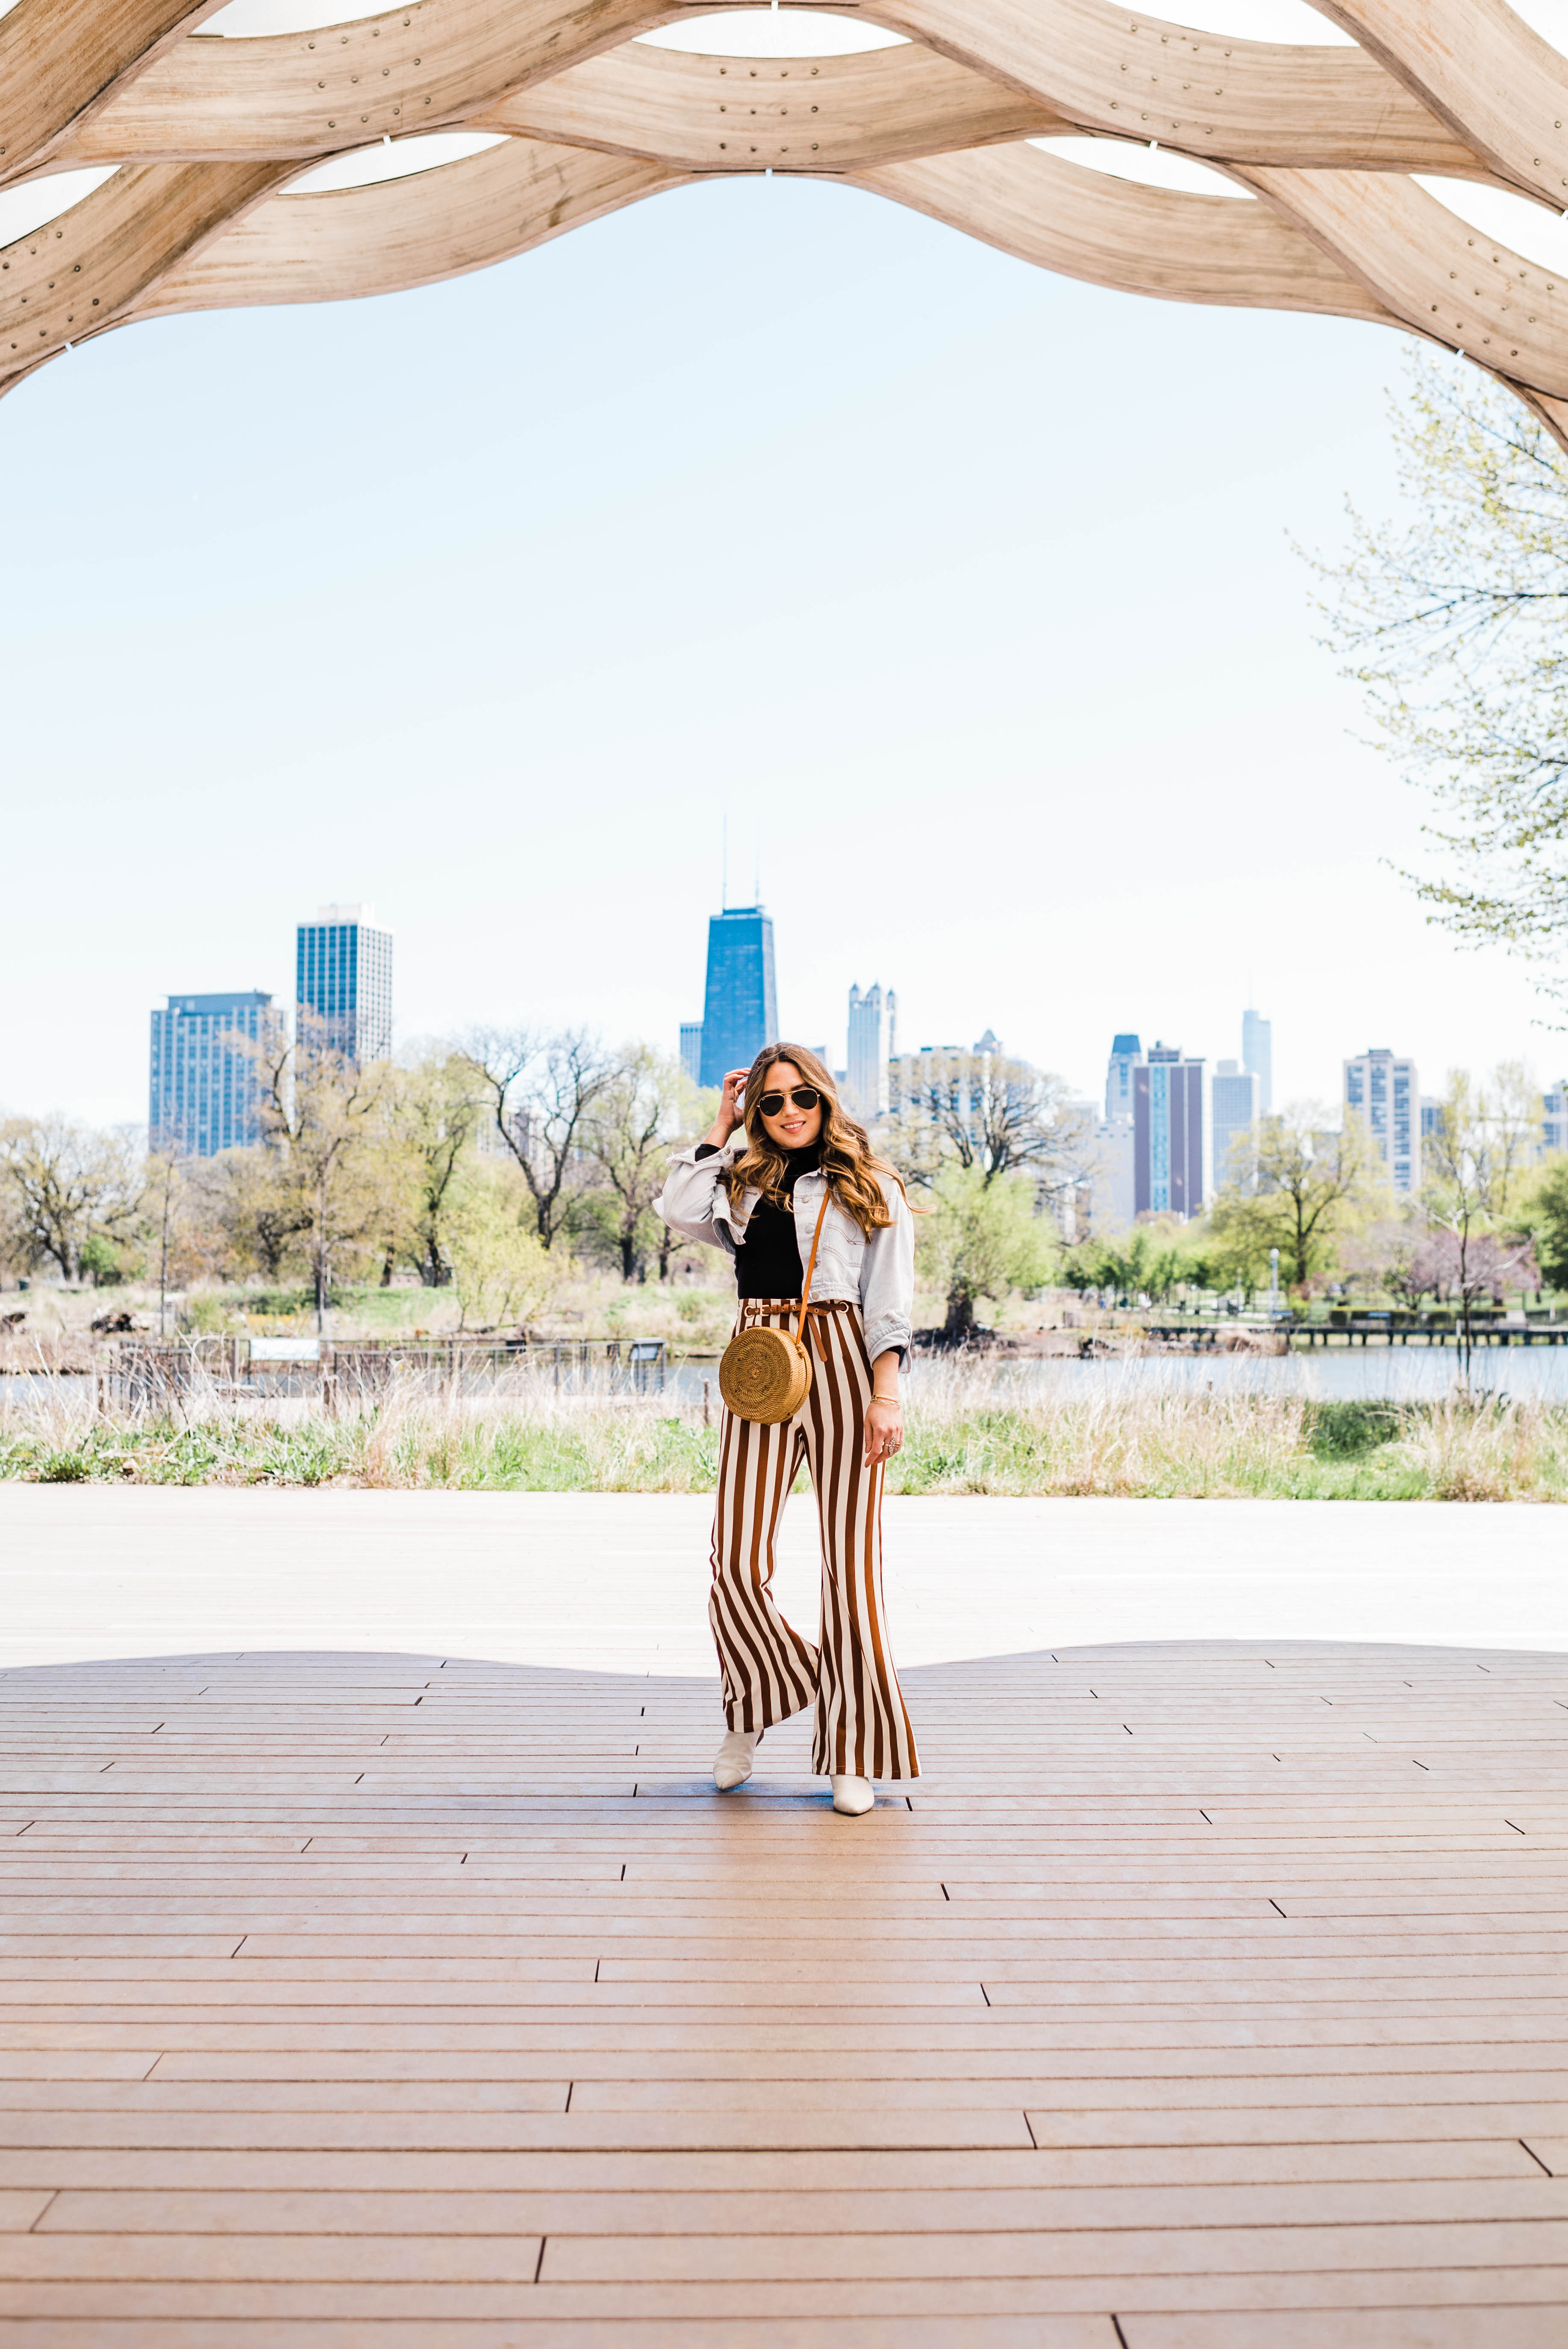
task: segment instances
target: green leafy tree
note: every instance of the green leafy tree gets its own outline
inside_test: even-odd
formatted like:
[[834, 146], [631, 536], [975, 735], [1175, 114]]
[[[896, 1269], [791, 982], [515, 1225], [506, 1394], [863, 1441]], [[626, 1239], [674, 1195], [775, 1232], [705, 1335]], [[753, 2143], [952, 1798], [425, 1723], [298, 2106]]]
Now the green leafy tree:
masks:
[[311, 1206], [299, 1183], [297, 1170], [285, 1153], [266, 1145], [227, 1150], [190, 1168], [185, 1180], [201, 1193], [201, 1211], [214, 1236], [214, 1267], [230, 1278], [242, 1279], [258, 1273], [270, 1284], [280, 1283], [288, 1268], [302, 1261], [301, 1242], [312, 1225]]
[[1447, 1284], [1459, 1300], [1461, 1374], [1468, 1386], [1473, 1341], [1472, 1308], [1479, 1295], [1490, 1293], [1534, 1259], [1532, 1239], [1510, 1213], [1519, 1193], [1518, 1170], [1508, 1118], [1499, 1114], [1499, 1102], [1461, 1071], [1451, 1071], [1433, 1132], [1423, 1138], [1423, 1203], [1432, 1225], [1449, 1237], [1452, 1247]]
[[92, 1261], [117, 1264], [119, 1249], [134, 1239], [143, 1184], [142, 1159], [126, 1133], [96, 1131], [57, 1114], [39, 1119], [12, 1118], [0, 1123], [0, 1214], [6, 1227], [9, 1252], [28, 1266], [52, 1261], [67, 1282], [80, 1279], [89, 1242], [102, 1242]]
[[1160, 1221], [1136, 1225], [1123, 1235], [1092, 1237], [1075, 1246], [1064, 1258], [1064, 1277], [1069, 1287], [1110, 1292], [1120, 1301], [1130, 1305], [1141, 1296], [1157, 1304], [1165, 1303], [1179, 1286], [1198, 1279], [1206, 1268], [1193, 1253], [1181, 1226]]
[[1383, 1169], [1361, 1121], [1348, 1116], [1338, 1129], [1330, 1128], [1328, 1112], [1314, 1105], [1298, 1103], [1260, 1121], [1255, 1156], [1256, 1189], [1229, 1184], [1216, 1197], [1208, 1223], [1216, 1252], [1255, 1272], [1276, 1247], [1288, 1284], [1302, 1292], [1334, 1268], [1340, 1234], [1380, 1206], [1387, 1188]]
[[446, 1287], [453, 1277], [448, 1230], [455, 1201], [459, 1168], [472, 1145], [486, 1108], [471, 1059], [458, 1050], [438, 1047], [413, 1050], [389, 1076], [384, 1110], [385, 1148], [404, 1157], [401, 1177], [382, 1185], [383, 1201], [403, 1214], [387, 1235], [382, 1255], [384, 1284], [400, 1254], [412, 1263], [425, 1287]]
[[[1411, 357], [1409, 390], [1391, 407], [1400, 479], [1414, 517], [1403, 526], [1370, 523], [1352, 510], [1351, 552], [1340, 561], [1315, 560], [1331, 646], [1364, 689], [1376, 739], [1431, 795], [1436, 820], [1423, 828], [1435, 854], [1430, 873], [1407, 875], [1434, 919], [1470, 947], [1496, 942], [1542, 966], [1561, 957], [1568, 917], [1568, 462], [1542, 424], [1488, 376], [1421, 353]], [[1543, 990], [1563, 999], [1563, 981], [1542, 971]]]
[[1522, 1204], [1522, 1219], [1532, 1233], [1540, 1269], [1544, 1279], [1555, 1290], [1568, 1289], [1568, 1156], [1557, 1155], [1546, 1163], [1529, 1199]]
[[393, 1146], [387, 1114], [392, 1088], [389, 1063], [358, 1063], [333, 1045], [326, 1024], [301, 1013], [296, 1035], [259, 1047], [257, 1056], [264, 1075], [263, 1118], [269, 1143], [277, 1154], [308, 1253], [318, 1328], [323, 1326], [334, 1280], [373, 1246], [376, 1237], [407, 1220], [407, 1159]]
[[982, 1298], [999, 1301], [1012, 1290], [1038, 1288], [1050, 1276], [1055, 1254], [1047, 1227], [1037, 1212], [1036, 1184], [1026, 1174], [987, 1174], [979, 1165], [948, 1163], [938, 1174], [928, 1189], [932, 1213], [917, 1225], [918, 1245], [927, 1277], [945, 1298], [944, 1340], [954, 1343], [965, 1341], [975, 1327], [975, 1305]]
[[538, 1311], [573, 1268], [565, 1247], [547, 1251], [537, 1233], [533, 1196], [514, 1165], [503, 1161], [471, 1159], [464, 1164], [451, 1195], [445, 1232], [459, 1309], [459, 1327], [494, 1328], [506, 1323], [521, 1323]]

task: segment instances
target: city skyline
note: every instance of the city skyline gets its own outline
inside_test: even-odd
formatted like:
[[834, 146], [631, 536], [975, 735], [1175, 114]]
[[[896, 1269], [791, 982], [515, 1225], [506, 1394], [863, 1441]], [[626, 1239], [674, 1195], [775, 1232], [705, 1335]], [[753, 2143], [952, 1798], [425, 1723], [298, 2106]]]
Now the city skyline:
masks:
[[[1382, 328], [1299, 316], [1189, 311], [1048, 278], [865, 193], [760, 180], [671, 198], [682, 242], [644, 205], [513, 264], [406, 298], [188, 320], [88, 342], [6, 401], [13, 539], [47, 554], [8, 573], [13, 770], [42, 785], [20, 792], [9, 853], [21, 875], [57, 869], [58, 806], [72, 810], [67, 956], [56, 888], [14, 892], [0, 1099], [109, 1123], [144, 1118], [146, 1011], [173, 988], [255, 986], [292, 1003], [294, 973], [275, 909], [364, 895], [397, 916], [399, 1038], [524, 1017], [661, 1043], [701, 1011], [700, 935], [718, 884], [724, 817], [746, 885], [760, 833], [765, 893], [782, 935], [780, 1015], [809, 1040], [838, 1032], [849, 982], [896, 984], [902, 1034], [916, 1042], [1000, 1028], [1012, 1050], [1096, 1093], [1110, 1029], [1144, 1020], [1228, 1057], [1249, 974], [1275, 1022], [1274, 1100], [1336, 1099], [1344, 1054], [1387, 1037], [1428, 1073], [1522, 1055], [1562, 1073], [1524, 968], [1430, 931], [1396, 870], [1426, 867], [1425, 798], [1367, 743], [1360, 694], [1319, 647], [1299, 545], [1341, 546], [1345, 501], [1403, 526], [1384, 388], [1399, 385], [1398, 343]], [[786, 481], [808, 483], [810, 529], [773, 547], [736, 594], [711, 594], [715, 546]], [[311, 453], [335, 439], [359, 452], [304, 575], [298, 548], [318, 494]], [[144, 647], [181, 647], [182, 691], [149, 716]], [[656, 544], [667, 584], [651, 609], [641, 550]], [[440, 429], [410, 432], [389, 383]]]
[[[1233, 1145], [1268, 1110], [1274, 1022], [1250, 1003], [1241, 1013], [1242, 1059], [1187, 1054], [1157, 1040], [1145, 1056], [1138, 1030], [1113, 1031], [1101, 1112], [1091, 1101], [1083, 1103], [1099, 1126], [1107, 1179], [1119, 1206], [1136, 1214], [1159, 1204], [1191, 1215], [1225, 1182]], [[253, 1081], [231, 1073], [242, 1059], [211, 1040], [239, 1008], [271, 1006], [270, 994], [250, 990], [169, 997], [167, 1010], [151, 1012], [147, 1132], [180, 1135], [178, 1146], [201, 1154], [257, 1137]], [[350, 1057], [382, 1058], [394, 1049], [391, 990], [391, 932], [376, 924], [373, 908], [361, 902], [326, 905], [296, 927], [296, 1014], [314, 1013]], [[678, 1054], [693, 1081], [702, 1081], [708, 1006], [720, 1015], [716, 1032], [738, 1049], [728, 1066], [744, 1064], [737, 1021], [778, 1035], [773, 922], [761, 905], [725, 908], [709, 918], [705, 1020], [680, 1023]], [[889, 1107], [889, 1068], [898, 1049], [896, 990], [851, 983], [847, 996], [844, 1065], [837, 1073], [850, 1104], [870, 1119]], [[1398, 1061], [1405, 1112], [1395, 1151], [1368, 1070], [1397, 1056], [1381, 1050], [1341, 1060], [1342, 1106], [1367, 1115], [1398, 1190], [1419, 1188], [1420, 1141], [1436, 1113], [1436, 1096], [1420, 1094], [1414, 1061]], [[1174, 1096], [1170, 1079], [1137, 1077], [1137, 1069], [1178, 1062], [1199, 1072]], [[1563, 1123], [1564, 1081], [1545, 1080], [1547, 1132]], [[989, 1026], [974, 1046], [904, 1047], [906, 1060], [922, 1050], [1003, 1050]], [[830, 1066], [837, 1053], [819, 1046]]]

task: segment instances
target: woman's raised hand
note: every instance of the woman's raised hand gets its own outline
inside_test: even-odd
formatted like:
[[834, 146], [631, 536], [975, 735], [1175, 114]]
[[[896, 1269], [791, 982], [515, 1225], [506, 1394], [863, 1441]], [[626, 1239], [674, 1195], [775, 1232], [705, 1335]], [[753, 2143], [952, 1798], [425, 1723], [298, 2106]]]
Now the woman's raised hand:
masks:
[[718, 1109], [713, 1126], [705, 1139], [708, 1143], [721, 1147], [727, 1143], [737, 1127], [742, 1123], [745, 1089], [750, 1073], [748, 1067], [728, 1071], [723, 1081]]

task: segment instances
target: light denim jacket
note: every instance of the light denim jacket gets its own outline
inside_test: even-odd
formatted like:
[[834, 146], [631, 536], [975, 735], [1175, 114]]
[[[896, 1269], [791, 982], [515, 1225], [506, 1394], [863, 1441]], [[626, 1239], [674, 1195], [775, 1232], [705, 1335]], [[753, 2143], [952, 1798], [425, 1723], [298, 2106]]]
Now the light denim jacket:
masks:
[[[825, 1215], [810, 1289], [810, 1301], [849, 1300], [861, 1306], [868, 1354], [872, 1361], [888, 1350], [906, 1350], [910, 1345], [913, 1289], [913, 1222], [900, 1185], [887, 1176], [879, 1181], [892, 1222], [866, 1238], [853, 1218], [831, 1203]], [[670, 1227], [687, 1238], [721, 1247], [733, 1258], [744, 1242], [747, 1224], [759, 1194], [751, 1188], [734, 1203], [719, 1182], [720, 1173], [745, 1147], [739, 1134], [726, 1148], [699, 1161], [695, 1148], [680, 1154], [672, 1164], [655, 1210]], [[793, 1208], [802, 1273], [809, 1259], [826, 1180], [820, 1171], [799, 1174], [793, 1190]]]

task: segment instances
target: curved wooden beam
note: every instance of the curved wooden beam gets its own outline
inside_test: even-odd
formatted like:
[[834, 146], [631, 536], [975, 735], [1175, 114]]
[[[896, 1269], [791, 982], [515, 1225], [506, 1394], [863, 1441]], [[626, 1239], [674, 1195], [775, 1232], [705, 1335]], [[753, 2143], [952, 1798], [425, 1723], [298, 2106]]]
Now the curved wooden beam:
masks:
[[1045, 102], [1083, 129], [1163, 145], [1205, 159], [1470, 175], [1486, 168], [1470, 147], [1371, 57], [1357, 50], [1257, 43], [1200, 32], [1095, 0], [1033, 0], [1026, 10], [1010, 0], [873, 0], [877, 20]]
[[1568, 398], [1568, 276], [1523, 258], [1464, 222], [1410, 181], [1389, 175], [1261, 171], [1239, 173], [1345, 269], [1359, 279], [1402, 323], [1477, 359], [1481, 365], [1555, 398]]
[[273, 198], [182, 267], [165, 275], [137, 314], [141, 316], [239, 305], [331, 301], [404, 290], [488, 266], [682, 181], [685, 174], [642, 161], [518, 140], [421, 175], [354, 190]]
[[853, 173], [855, 182], [940, 220], [1039, 267], [1123, 291], [1193, 303], [1309, 311], [1398, 325], [1399, 321], [1357, 279], [1318, 248], [1310, 237], [1263, 204], [1243, 204], [1231, 198], [1178, 194], [1122, 181], [1026, 147], [1013, 145]]
[[223, 0], [22, 0], [0, 23], [0, 182], [42, 165], [74, 130], [83, 129], [130, 76], [146, 69]]
[[288, 164], [256, 162], [240, 165], [158, 165], [124, 170], [55, 222], [0, 250], [0, 386], [74, 342], [126, 319], [169, 272], [223, 233], [288, 175]]
[[[1216, 160], [1491, 176], [1491, 167], [1374, 59], [1357, 51], [1232, 41], [1131, 18], [1098, 0], [1035, 0], [1026, 16], [1006, 0], [875, 0], [865, 13], [1074, 129], [1161, 143]], [[70, 162], [326, 154], [356, 142], [480, 118], [515, 94], [682, 13], [663, 0], [526, 0], [503, 10], [488, 0], [411, 0], [405, 7], [316, 32], [242, 40], [197, 36], [165, 51], [60, 151]]]
[[[129, 317], [232, 303], [332, 299], [418, 284], [480, 265], [695, 175], [765, 170], [846, 177], [1036, 263], [1095, 282], [1180, 300], [1295, 308], [1398, 324], [1465, 351], [1526, 397], [1556, 433], [1568, 411], [1568, 305], [1555, 277], [1463, 224], [1412, 182], [1413, 171], [1487, 180], [1561, 205], [1568, 195], [1568, 66], [1499, 0], [1316, 0], [1358, 43], [1342, 50], [1226, 39], [1088, 0], [872, 0], [866, 15], [908, 36], [908, 46], [857, 57], [787, 61], [686, 56], [634, 44], [633, 34], [683, 14], [682, 0], [426, 0], [314, 32], [235, 41], [194, 31], [219, 0], [22, 0], [0, 24], [0, 185], [89, 161], [122, 166], [97, 193], [0, 254], [0, 390], [68, 341]], [[462, 124], [503, 133], [506, 143], [462, 164], [327, 196], [279, 192], [305, 162], [410, 132]], [[1070, 132], [1171, 146], [1227, 172], [1262, 202], [1170, 194], [1084, 170], [1020, 142]]]
[[680, 12], [645, 0], [523, 0], [501, 8], [490, 0], [408, 0], [408, 5], [372, 17], [308, 32], [246, 40], [197, 36], [166, 52], [73, 140], [67, 151], [71, 163], [172, 157], [233, 160], [262, 154], [305, 159], [391, 136], [451, 126], [521, 88]]
[[821, 59], [750, 59], [676, 53], [632, 43], [585, 61], [472, 119], [469, 126], [671, 161], [696, 171], [846, 171], [881, 162], [1072, 130], [1073, 126], [1038, 104], [918, 45]]
[[[137, 315], [240, 305], [323, 300], [397, 290], [488, 264], [626, 203], [693, 181], [695, 174], [590, 150], [518, 140], [425, 175], [357, 190], [303, 196], [276, 194], [181, 269], [167, 274]], [[1297, 309], [1398, 324], [1363, 286], [1267, 205], [1145, 189], [1018, 144], [856, 171], [855, 184], [921, 211], [1038, 265], [1123, 290], [1188, 301]]]
[[1568, 61], [1510, 8], [1504, 0], [1313, 0], [1501, 176], [1527, 189], [1560, 211], [1568, 209]]

